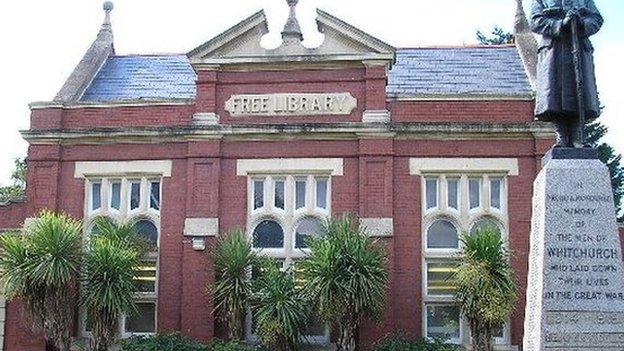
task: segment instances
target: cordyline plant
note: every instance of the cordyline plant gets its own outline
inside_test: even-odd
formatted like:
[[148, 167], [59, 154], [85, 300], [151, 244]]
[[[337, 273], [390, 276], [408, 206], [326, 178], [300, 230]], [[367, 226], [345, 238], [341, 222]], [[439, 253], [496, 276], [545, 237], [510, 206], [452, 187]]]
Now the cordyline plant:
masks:
[[15, 234], [8, 234], [0, 237], [0, 283], [8, 300], [18, 299], [23, 302], [25, 312], [33, 320], [34, 329], [43, 331], [46, 341], [46, 350], [54, 350], [69, 351], [71, 346], [72, 323], [77, 299], [77, 282], [82, 261], [82, 224], [66, 215], [43, 211], [33, 223], [25, 227], [23, 235]]
[[251, 268], [257, 261], [257, 256], [244, 233], [240, 231], [233, 231], [220, 237], [215, 246], [213, 255], [216, 277], [214, 285], [208, 288], [214, 295], [216, 313], [220, 320], [227, 325], [229, 339], [241, 340], [243, 336], [244, 317], [252, 292], [252, 285], [249, 274]]
[[303, 279], [306, 283], [306, 292], [310, 299], [315, 302], [315, 307], [321, 319], [337, 329], [337, 351], [351, 351], [357, 349], [358, 337], [361, 324], [367, 318], [377, 319], [383, 315], [388, 284], [387, 259], [385, 249], [367, 235], [354, 218], [347, 215], [340, 220], [333, 219], [326, 222], [321, 236], [309, 239], [310, 256], [299, 264]]
[[251, 306], [253, 317], [256, 326], [255, 331], [264, 346], [270, 350], [279, 351], [297, 351], [309, 317], [309, 304], [302, 290], [296, 285], [293, 270], [281, 271], [274, 260], [266, 259], [260, 265], [259, 276], [254, 279]]
[[81, 302], [86, 311], [88, 323], [91, 327], [91, 349], [95, 351], [107, 351], [115, 341], [118, 335], [120, 316], [136, 314], [137, 309], [134, 297], [137, 290], [134, 280], [134, 274], [139, 266], [144, 253], [145, 244], [140, 240], [132, 222], [118, 224], [108, 219], [100, 218], [95, 224], [97, 234], [92, 235], [89, 245], [89, 249], [85, 261], [82, 283], [83, 294]]
[[517, 284], [514, 280], [509, 258], [509, 253], [505, 246], [498, 229], [491, 226], [486, 226], [478, 229], [473, 235], [464, 234], [461, 239], [464, 246], [460, 259], [460, 264], [455, 274], [457, 288], [455, 299], [469, 323], [472, 337], [472, 350], [479, 351], [493, 351], [493, 332], [503, 327], [505, 323], [513, 312], [518, 298]]

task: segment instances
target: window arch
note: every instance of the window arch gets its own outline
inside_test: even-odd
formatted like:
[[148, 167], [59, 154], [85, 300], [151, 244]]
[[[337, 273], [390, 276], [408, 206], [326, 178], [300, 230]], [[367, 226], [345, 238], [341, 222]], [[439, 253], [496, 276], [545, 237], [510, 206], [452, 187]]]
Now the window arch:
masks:
[[426, 234], [427, 249], [458, 249], [459, 245], [459, 235], [457, 227], [448, 219], [436, 219], [428, 228]]
[[316, 217], [308, 216], [300, 220], [295, 227], [295, 248], [300, 249], [304, 249], [308, 248], [307, 239], [311, 237], [318, 236], [322, 234], [323, 227], [323, 223], [320, 219]]
[[142, 218], [137, 220], [134, 224], [134, 228], [137, 234], [140, 237], [146, 240], [149, 245], [150, 250], [155, 250], [158, 246], [158, 230], [156, 225], [149, 219]]
[[253, 247], [261, 249], [279, 249], [284, 247], [284, 231], [282, 225], [274, 219], [268, 218], [260, 221], [255, 227], [253, 231]]
[[499, 221], [494, 218], [490, 217], [481, 217], [474, 221], [474, 222], [471, 227], [470, 231], [470, 235], [474, 235], [479, 229], [492, 228], [499, 231], [501, 235], [503, 235], [503, 231], [502, 226], [499, 222]]

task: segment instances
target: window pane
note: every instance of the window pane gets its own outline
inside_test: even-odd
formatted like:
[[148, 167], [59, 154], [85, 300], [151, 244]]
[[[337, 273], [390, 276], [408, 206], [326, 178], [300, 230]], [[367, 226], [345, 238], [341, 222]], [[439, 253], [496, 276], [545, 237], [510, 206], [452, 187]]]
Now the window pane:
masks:
[[304, 180], [299, 180], [301, 181], [296, 181], [296, 209], [302, 208], [305, 207], [306, 199], [306, 181]]
[[157, 269], [155, 260], [146, 260], [137, 268], [134, 279], [136, 287], [138, 292], [147, 292], [156, 293], [156, 273]]
[[139, 208], [140, 204], [140, 183], [138, 182], [133, 182], [131, 183], [130, 202], [130, 207], [131, 209], [135, 209]]
[[474, 235], [478, 230], [483, 229], [490, 229], [495, 230], [500, 232], [500, 227], [497, 222], [489, 218], [482, 218], [477, 221], [472, 227], [470, 233], [472, 235]]
[[454, 249], [458, 248], [459, 239], [457, 230], [453, 224], [448, 221], [444, 220], [438, 220], [431, 225], [428, 230], [427, 235], [427, 248], [432, 249]]
[[149, 250], [153, 250], [157, 249], [158, 235], [158, 230], [154, 224], [150, 221], [146, 220], [139, 220], [135, 225], [135, 229], [138, 235], [146, 239], [150, 247]]
[[426, 203], [427, 209], [431, 209], [437, 207], [437, 196], [438, 190], [437, 192], [438, 184], [437, 179], [427, 179], [426, 182]]
[[458, 209], [459, 209], [458, 204], [458, 196], [459, 180], [457, 179], [448, 179], [447, 182], [447, 186], [448, 196], [447, 200], [448, 206], [449, 208]]
[[285, 184], [284, 181], [276, 181], [275, 184], [275, 200], [274, 205], [275, 207], [280, 209], [284, 209]]
[[121, 198], [121, 183], [117, 182], [111, 184], [111, 208], [119, 210], [121, 208], [120, 204]]
[[501, 207], [501, 190], [502, 180], [500, 179], [492, 179], [490, 183], [490, 193], [491, 191], [490, 200], [490, 204], [492, 208], [500, 209]]
[[254, 181], [254, 209], [258, 209], [264, 207], [264, 181], [258, 180], [260, 181]]
[[91, 210], [94, 211], [101, 208], [101, 183], [92, 183], [92, 206]]
[[150, 191], [150, 208], [158, 210], [160, 209], [160, 183], [158, 182], [151, 182]]
[[301, 221], [297, 227], [296, 232], [296, 248], [308, 248], [307, 241], [308, 237], [320, 235], [322, 232], [323, 228], [321, 220], [314, 218], [306, 218]]
[[470, 179], [469, 182], [469, 192], [470, 208], [472, 209], [480, 207], [480, 189], [481, 181], [477, 179]]
[[445, 296], [454, 295], [456, 290], [455, 283], [453, 279], [456, 268], [456, 263], [448, 262], [427, 263], [427, 287], [428, 295], [436, 296], [443, 295]]
[[431, 305], [427, 305], [427, 337], [447, 340], [450, 339], [459, 339], [460, 335], [460, 311], [457, 306]]
[[257, 225], [254, 231], [253, 236], [253, 246], [256, 248], [283, 248], [284, 244], [284, 233], [282, 227], [276, 222], [272, 220], [264, 220]]
[[125, 326], [126, 332], [131, 333], [151, 333], [155, 332], [155, 315], [156, 309], [154, 303], [138, 303], [137, 305], [138, 313], [127, 317]]
[[317, 179], [316, 184], [316, 205], [318, 208], [322, 208], [326, 209], [327, 207], [327, 191], [328, 189], [327, 184], [328, 186], [327, 180], [323, 179]]

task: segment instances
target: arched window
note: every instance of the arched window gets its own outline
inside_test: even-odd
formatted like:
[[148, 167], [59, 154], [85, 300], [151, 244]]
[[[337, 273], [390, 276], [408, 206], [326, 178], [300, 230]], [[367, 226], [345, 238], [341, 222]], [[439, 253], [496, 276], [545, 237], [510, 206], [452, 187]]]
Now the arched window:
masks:
[[427, 229], [427, 249], [458, 249], [459, 237], [457, 229], [450, 221], [441, 219], [442, 220], [437, 220]]
[[481, 229], [491, 229], [499, 231], [500, 234], [501, 233], [500, 224], [495, 220], [491, 218], [487, 217], [483, 217], [478, 220], [473, 224], [471, 228], [470, 233], [472, 235], [476, 234], [477, 231]]
[[138, 235], [146, 239], [150, 246], [150, 249], [156, 249], [158, 244], [158, 229], [151, 221], [144, 219], [135, 222], [135, 229]]
[[317, 236], [322, 233], [323, 227], [321, 220], [317, 218], [313, 217], [306, 217], [299, 222], [296, 228], [295, 234], [296, 238], [295, 243], [295, 247], [299, 249], [308, 248], [307, 239], [310, 237]]
[[256, 226], [253, 232], [253, 246], [256, 248], [268, 249], [277, 248], [284, 248], [284, 232], [280, 224], [274, 220], [263, 220]]

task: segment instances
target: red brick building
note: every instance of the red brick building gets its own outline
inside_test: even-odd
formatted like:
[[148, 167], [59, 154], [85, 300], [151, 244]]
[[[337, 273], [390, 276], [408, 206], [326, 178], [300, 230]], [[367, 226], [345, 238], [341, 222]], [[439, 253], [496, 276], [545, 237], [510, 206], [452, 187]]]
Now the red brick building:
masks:
[[[139, 219], [139, 228], [156, 246], [140, 278], [140, 315], [123, 319], [120, 333], [127, 335], [177, 331], [205, 342], [223, 333], [215, 322], [212, 301], [204, 290], [214, 277], [209, 251], [216, 236], [234, 228], [245, 229], [261, 252], [291, 265], [307, 254], [303, 237], [314, 234], [321, 219], [346, 213], [357, 214], [369, 233], [387, 245], [391, 276], [386, 317], [380, 325], [370, 324], [361, 337], [367, 346], [389, 332], [402, 332], [415, 336], [446, 336], [456, 343], [466, 343], [469, 335], [452, 303], [453, 289], [446, 280], [452, 259], [459, 248], [458, 233], [470, 231], [486, 222], [497, 225], [508, 239], [524, 301], [531, 214], [532, 183], [544, 153], [552, 144], [551, 127], [533, 121], [534, 94], [517, 46], [412, 48], [398, 50], [319, 9], [317, 23], [326, 40], [319, 48], [304, 48], [293, 8], [279, 48], [270, 51], [260, 46], [260, 39], [268, 30], [264, 12], [257, 13], [187, 54], [124, 56], [115, 55], [109, 9], [99, 35], [53, 102], [32, 103], [31, 128], [22, 134], [29, 143], [27, 201], [0, 206], [0, 229], [18, 228], [44, 208], [64, 212], [84, 220], [87, 234], [94, 218]], [[42, 350], [42, 338], [32, 335], [17, 303], [7, 304], [4, 350]], [[513, 349], [522, 342], [523, 302], [497, 339], [498, 349]], [[331, 340], [327, 328], [318, 325], [310, 330], [312, 341], [323, 345]], [[76, 336], [88, 336], [82, 315], [76, 317]]]

